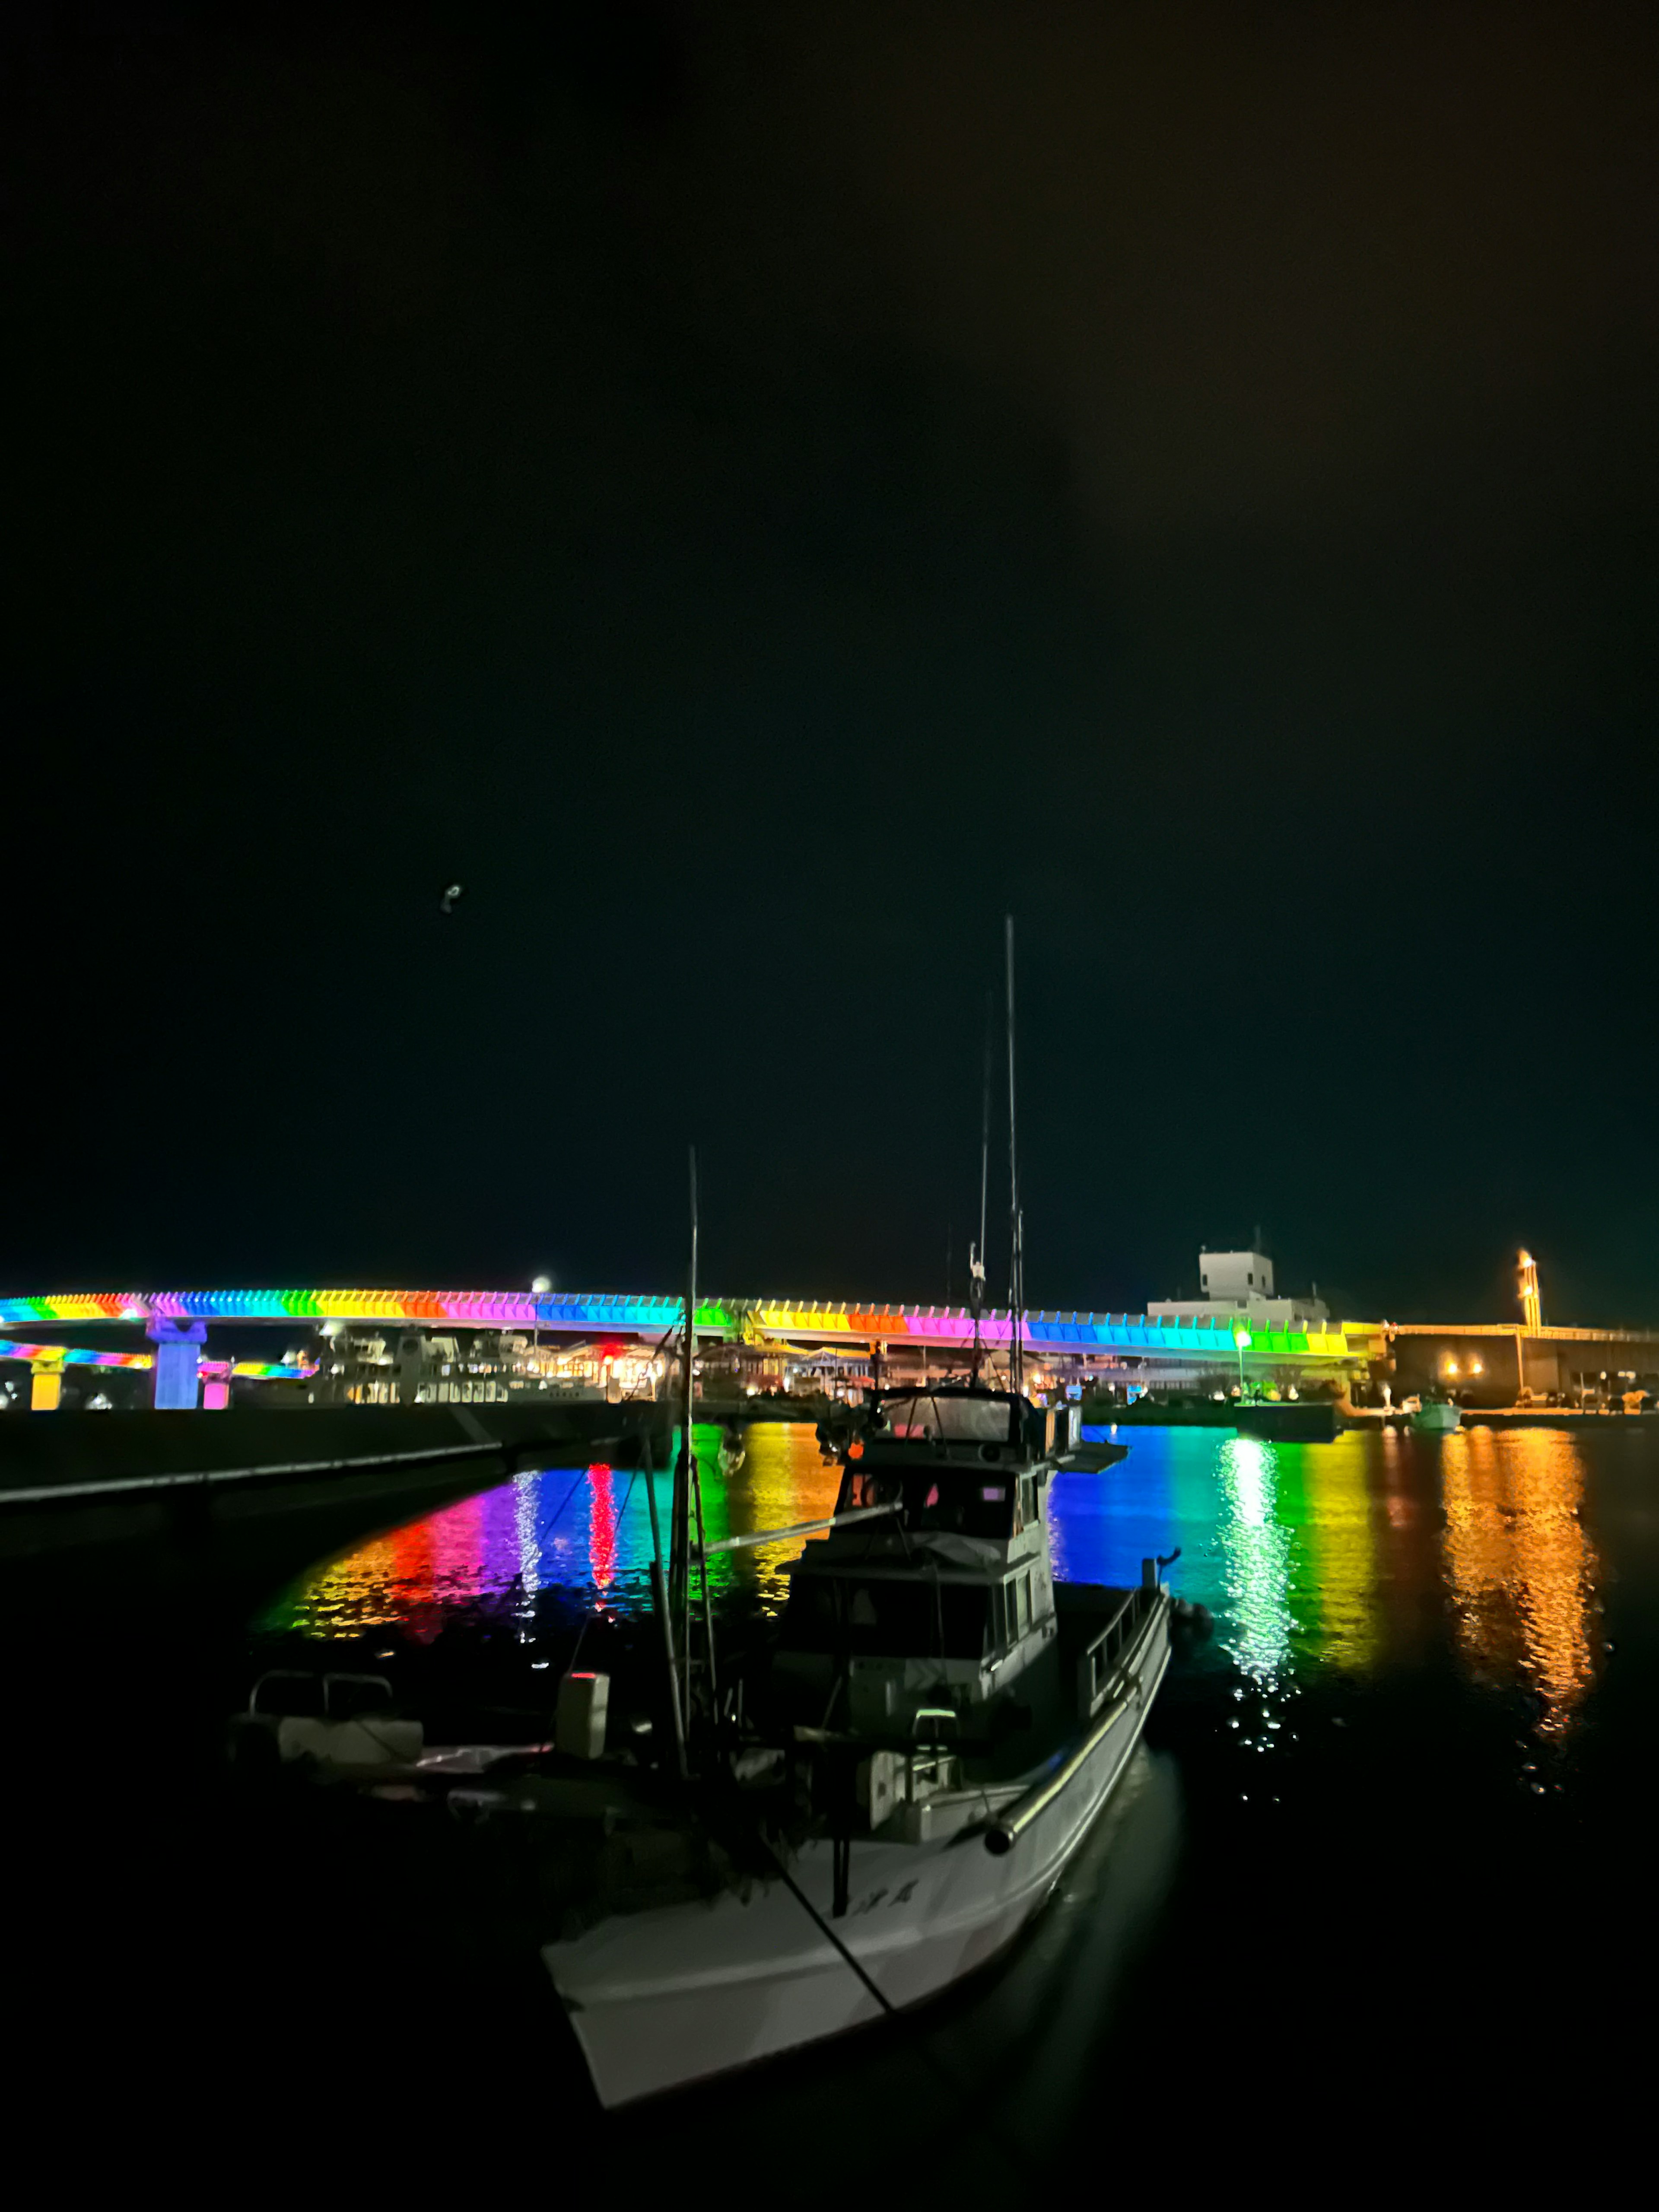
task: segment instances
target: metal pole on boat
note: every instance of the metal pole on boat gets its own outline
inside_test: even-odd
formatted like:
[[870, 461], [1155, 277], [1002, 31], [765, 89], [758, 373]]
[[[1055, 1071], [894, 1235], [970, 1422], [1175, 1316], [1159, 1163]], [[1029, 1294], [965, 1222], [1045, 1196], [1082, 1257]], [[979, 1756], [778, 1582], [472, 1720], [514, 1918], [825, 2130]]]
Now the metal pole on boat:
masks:
[[988, 1163], [994, 1042], [992, 994], [987, 989], [982, 1091], [981, 1147], [981, 1182], [978, 1243], [969, 1255], [969, 1297], [975, 1325], [970, 1375], [973, 1383], [978, 1383], [982, 1359], [981, 1321], [986, 1278], [987, 1212], [988, 1188]]
[[696, 1466], [693, 1435], [695, 1398], [696, 1327], [698, 1241], [698, 1208], [696, 1150], [689, 1147], [690, 1238], [684, 1322], [681, 1439], [673, 1495], [671, 1552], [671, 1592], [682, 1672], [689, 1695], [690, 1616], [690, 1566], [691, 1492]]
[[[676, 1660], [672, 1617], [665, 1577], [662, 1545], [649, 1437], [647, 1439], [645, 1474], [653, 1547], [652, 1577], [653, 1601], [661, 1630], [675, 1746], [677, 1771], [683, 1780], [688, 1774], [684, 1718], [682, 1705], [680, 1679]], [[672, 1441], [672, 1398], [666, 1401], [669, 1447]]]
[[1018, 1178], [1016, 1095], [1014, 923], [1012, 915], [1005, 916], [1007, 1060], [1009, 1115], [1011, 1268], [1010, 1273], [1011, 1341], [1010, 1354], [1011, 1387], [1017, 1395], [1024, 1392], [1023, 1313], [1023, 1233]]

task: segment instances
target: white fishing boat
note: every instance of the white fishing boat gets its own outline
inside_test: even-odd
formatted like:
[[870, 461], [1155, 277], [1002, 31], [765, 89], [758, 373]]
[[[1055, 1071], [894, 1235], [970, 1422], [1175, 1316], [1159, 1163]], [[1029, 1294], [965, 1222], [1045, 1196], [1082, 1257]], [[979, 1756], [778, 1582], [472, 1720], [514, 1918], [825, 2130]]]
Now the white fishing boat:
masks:
[[1048, 1486], [1059, 1466], [1089, 1463], [1092, 1448], [1073, 1443], [1066, 1409], [1043, 1411], [1012, 1392], [942, 1388], [884, 1394], [846, 1449], [834, 1530], [797, 1562], [758, 1726], [738, 1763], [756, 1777], [754, 1815], [781, 1832], [795, 1810], [805, 1831], [775, 1845], [775, 1878], [730, 1881], [708, 1897], [604, 1917], [543, 1951], [604, 2103], [612, 2106], [823, 2038], [932, 1997], [997, 1954], [1042, 1905], [1122, 1773], [1169, 1662], [1172, 1601], [1151, 1559], [1133, 1589], [1054, 1583], [1046, 1523]]
[[[623, 1676], [565, 1668], [551, 1721], [514, 1741], [484, 1733], [428, 1747], [423, 1728], [391, 1711], [389, 1681], [336, 1682], [296, 1717], [256, 1693], [235, 1740], [276, 1777], [286, 1770], [357, 1791], [373, 1813], [412, 1806], [411, 1844], [434, 1832], [424, 1808], [441, 1799], [483, 1852], [467, 1895], [532, 1924], [602, 2102], [614, 2106], [799, 2047], [927, 2001], [996, 1956], [1042, 1908], [1124, 1772], [1169, 1664], [1172, 1630], [1183, 1617], [1201, 1632], [1208, 1617], [1173, 1600], [1153, 1558], [1127, 1588], [1054, 1582], [1048, 1529], [1049, 1488], [1058, 1471], [1104, 1472], [1127, 1448], [1082, 1441], [1076, 1407], [1042, 1407], [1024, 1390], [1023, 1244], [1013, 1120], [1012, 938], [1009, 925], [1010, 1328], [1004, 1386], [981, 1382], [984, 1164], [969, 1380], [877, 1389], [819, 1436], [841, 1466], [837, 1503], [824, 1521], [705, 1540], [702, 1476], [696, 1451], [696, 1223], [695, 1158], [674, 1491], [665, 1545], [648, 1474], [657, 1654], [632, 1651]], [[718, 1654], [709, 1559], [718, 1552], [815, 1536], [794, 1561], [781, 1620]]]

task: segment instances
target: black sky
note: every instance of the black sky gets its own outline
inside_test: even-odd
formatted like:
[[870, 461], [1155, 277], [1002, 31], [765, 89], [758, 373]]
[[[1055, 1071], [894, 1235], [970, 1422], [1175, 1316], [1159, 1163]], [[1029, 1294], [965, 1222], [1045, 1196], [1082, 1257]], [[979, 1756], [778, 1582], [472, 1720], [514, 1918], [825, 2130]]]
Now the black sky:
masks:
[[1036, 1304], [1119, 1307], [1194, 1284], [1195, 1249], [1266, 1231], [1285, 1274], [1371, 1315], [1509, 1314], [1513, 1247], [1537, 1251], [1555, 1318], [1656, 1316], [1656, 376], [1659, 28], [1649, 7], [880, 4], [797, 9], [755, 4], [558, 10], [20, 8], [4, 27], [9, 567], [3, 661], [10, 966], [3, 1287], [331, 1281], [670, 1285], [681, 1265], [684, 1143], [704, 1154], [706, 1275], [724, 1290], [943, 1297], [975, 1211], [982, 1006], [1009, 904], [1021, 928], [1029, 1285]]

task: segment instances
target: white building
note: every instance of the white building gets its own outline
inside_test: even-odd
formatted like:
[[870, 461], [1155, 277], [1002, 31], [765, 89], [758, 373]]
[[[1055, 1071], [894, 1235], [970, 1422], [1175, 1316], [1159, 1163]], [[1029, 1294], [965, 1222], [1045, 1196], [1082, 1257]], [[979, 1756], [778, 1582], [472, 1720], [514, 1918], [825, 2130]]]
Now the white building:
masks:
[[1264, 1328], [1298, 1329], [1328, 1320], [1328, 1307], [1316, 1295], [1277, 1297], [1272, 1258], [1256, 1250], [1212, 1252], [1201, 1248], [1199, 1258], [1200, 1296], [1197, 1300], [1166, 1299], [1147, 1302], [1148, 1318], [1171, 1321], [1186, 1316], [1225, 1320], [1238, 1313]]

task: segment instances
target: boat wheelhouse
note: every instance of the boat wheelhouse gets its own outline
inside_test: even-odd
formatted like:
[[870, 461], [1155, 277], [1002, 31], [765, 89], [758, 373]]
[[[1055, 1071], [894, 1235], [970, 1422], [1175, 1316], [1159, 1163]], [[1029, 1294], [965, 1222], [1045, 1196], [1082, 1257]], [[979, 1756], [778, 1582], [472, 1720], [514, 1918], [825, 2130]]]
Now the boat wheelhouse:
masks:
[[[908, 1730], [920, 1711], [951, 1707], [965, 1729], [1031, 1666], [1057, 1632], [1045, 1513], [1057, 1416], [1009, 1393], [943, 1387], [894, 1393], [873, 1401], [867, 1425], [848, 1443], [833, 1533], [795, 1563], [773, 1674], [794, 1717], [866, 1731]], [[1070, 1442], [1063, 1412], [1059, 1432]]]

